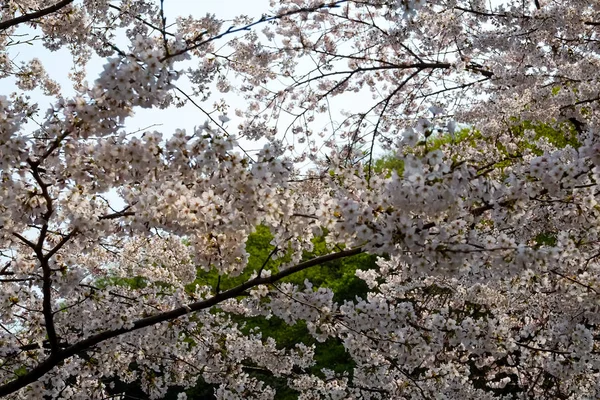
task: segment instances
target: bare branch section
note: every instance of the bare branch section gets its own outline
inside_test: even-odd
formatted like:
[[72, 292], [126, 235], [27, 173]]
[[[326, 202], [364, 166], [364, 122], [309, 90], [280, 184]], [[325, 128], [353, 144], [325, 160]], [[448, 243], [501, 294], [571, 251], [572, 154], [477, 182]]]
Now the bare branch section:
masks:
[[53, 13], [68, 5], [75, 0], [63, 0], [53, 5], [35, 12], [22, 15], [18, 17], [6, 21], [0, 22], [0, 30], [5, 30], [11, 27], [18, 25], [22, 23], [29, 22]]
[[53, 353], [45, 361], [18, 378], [0, 387], [0, 397], [11, 394], [36, 381], [42, 377], [63, 361], [95, 346], [107, 340], [144, 328], [179, 318], [190, 313], [207, 309], [221, 303], [226, 300], [238, 297], [248, 290], [258, 285], [271, 284], [302, 270], [328, 262], [341, 259], [359, 254], [363, 252], [362, 248], [354, 248], [318, 257], [291, 267], [268, 277], [258, 277], [207, 299], [193, 303], [165, 312], [137, 320], [131, 328], [126, 328], [104, 331], [63, 349]]

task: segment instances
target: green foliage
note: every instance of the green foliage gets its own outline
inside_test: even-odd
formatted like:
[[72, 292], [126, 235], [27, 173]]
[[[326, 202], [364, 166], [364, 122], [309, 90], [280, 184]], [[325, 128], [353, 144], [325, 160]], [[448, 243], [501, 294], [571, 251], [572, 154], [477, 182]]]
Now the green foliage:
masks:
[[133, 290], [141, 289], [147, 287], [149, 283], [145, 277], [141, 276], [136, 276], [131, 278], [115, 277], [110, 277], [97, 279], [94, 283], [95, 286], [101, 289], [103, 289], [109, 286], [121, 286], [126, 287]]
[[[257, 331], [262, 333], [263, 338], [270, 337], [276, 341], [279, 348], [292, 348], [298, 343], [315, 346], [315, 364], [310, 370], [312, 374], [323, 376], [322, 369], [329, 369], [339, 373], [346, 373], [351, 374], [355, 364], [347, 353], [341, 341], [337, 339], [329, 339], [322, 343], [315, 340], [309, 333], [304, 321], [299, 321], [293, 325], [289, 325], [279, 318], [275, 317], [267, 318], [261, 317], [247, 318], [237, 317], [240, 323], [244, 323], [244, 332]], [[303, 286], [306, 279], [312, 283], [315, 290], [320, 287], [327, 287], [332, 289], [334, 293], [334, 301], [340, 302], [366, 296], [368, 288], [364, 282], [356, 277], [356, 270], [375, 267], [375, 256], [361, 254], [353, 257], [333, 261], [302, 271], [289, 277], [285, 281]], [[259, 227], [256, 232], [249, 237], [246, 248], [250, 254], [249, 269], [260, 268], [272, 249], [270, 232], [264, 227]], [[284, 379], [270, 376], [263, 371], [255, 370], [247, 371], [277, 389], [278, 399], [287, 400], [297, 399], [298, 394], [287, 386]], [[329, 253], [324, 237], [318, 237], [313, 240], [314, 248], [312, 252], [305, 252], [304, 258], [309, 259]]]
[[443, 146], [449, 144], [467, 142], [473, 147], [475, 147], [478, 139], [479, 141], [483, 136], [481, 132], [475, 129], [465, 128], [456, 132], [452, 135], [448, 134], [442, 135], [433, 135], [428, 138], [426, 142], [422, 142], [421, 145], [427, 145], [427, 149], [428, 151], [440, 149]]
[[385, 155], [375, 161], [373, 165], [373, 169], [375, 173], [380, 174], [384, 171], [388, 171], [387, 177], [390, 177], [392, 171], [396, 171], [399, 176], [402, 176], [404, 169], [404, 161], [393, 155]]
[[[575, 148], [581, 146], [577, 140], [577, 133], [572, 123], [566, 122], [550, 124], [528, 121], [523, 121], [513, 118], [509, 130], [510, 134], [515, 140], [519, 152], [529, 149], [537, 154], [541, 154], [541, 150], [533, 143], [543, 138], [545, 138], [549, 143], [558, 148], [563, 148], [569, 145]], [[447, 134], [443, 135], [433, 135], [428, 138], [426, 142], [422, 142], [418, 145], [425, 146], [426, 144], [427, 151], [436, 150], [447, 144], [454, 144], [467, 142], [471, 147], [476, 147], [479, 141], [494, 140], [498, 149], [509, 155], [505, 147], [493, 138], [488, 138], [479, 131], [475, 129], [465, 128], [452, 135]], [[532, 141], [525, 140], [525, 134], [527, 130], [532, 130], [534, 133]]]
[[[293, 325], [289, 325], [279, 318], [273, 317], [268, 319], [263, 317], [246, 318], [231, 316], [234, 320], [244, 324], [244, 334], [254, 330], [262, 333], [263, 338], [270, 337], [276, 341], [279, 348], [292, 348], [298, 343], [315, 346], [315, 364], [309, 371], [315, 375], [324, 376], [321, 369], [328, 369], [340, 373], [346, 373], [351, 374], [355, 364], [347, 353], [341, 341], [337, 339], [329, 339], [322, 343], [315, 340], [309, 333], [305, 323], [300, 321]], [[368, 288], [364, 282], [356, 277], [356, 270], [375, 267], [375, 257], [363, 254], [352, 257], [333, 261], [302, 271], [289, 277], [285, 281], [303, 286], [306, 279], [312, 283], [315, 290], [320, 287], [328, 287], [334, 291], [334, 301], [340, 302], [366, 296]], [[272, 238], [267, 228], [259, 227], [255, 233], [250, 236], [247, 245], [247, 250], [250, 254], [249, 269], [260, 268], [273, 247], [269, 244]], [[271, 386], [277, 389], [277, 398], [284, 400], [296, 399], [299, 394], [287, 387], [284, 379], [271, 376], [260, 370], [250, 370], [249, 373], [261, 379]], [[305, 252], [304, 258], [309, 259], [329, 253], [323, 236], [313, 239], [314, 248], [312, 252]]]
[[218, 285], [220, 291], [226, 290], [241, 284], [247, 281], [253, 273], [257, 273], [262, 268], [265, 270], [277, 271], [278, 266], [283, 262], [289, 261], [290, 257], [286, 253], [286, 249], [281, 249], [281, 254], [277, 260], [273, 260], [271, 254], [275, 248], [271, 243], [273, 238], [267, 226], [259, 225], [254, 233], [250, 234], [246, 242], [246, 250], [249, 255], [248, 264], [243, 273], [236, 277], [219, 274], [218, 270], [214, 267], [207, 271], [200, 268], [197, 269], [197, 276], [195, 280], [186, 286], [187, 291], [192, 293], [197, 284], [201, 286], [207, 285], [215, 287]]
[[[292, 349], [299, 343], [315, 347], [315, 365], [311, 367], [310, 372], [323, 377], [322, 368], [351, 375], [355, 365], [339, 339], [330, 339], [320, 343], [311, 336], [304, 321], [299, 321], [293, 325], [289, 325], [279, 318], [254, 317], [250, 318], [229, 314], [231, 320], [239, 325], [244, 333], [260, 332], [263, 338], [272, 337], [276, 342], [279, 349]], [[301, 271], [283, 280], [304, 287], [304, 281], [309, 280], [313, 285], [314, 290], [323, 287], [331, 288], [334, 293], [334, 301], [340, 302], [366, 296], [368, 288], [364, 282], [356, 277], [356, 270], [374, 268], [376, 257], [364, 254], [333, 261]], [[185, 287], [191, 294], [197, 285], [208, 285], [223, 291], [247, 281], [253, 273], [257, 273], [261, 269], [276, 272], [281, 264], [290, 260], [288, 248], [279, 249], [277, 260], [272, 258], [275, 247], [271, 243], [273, 237], [267, 227], [261, 225], [247, 238], [246, 249], [249, 255], [248, 266], [240, 276], [234, 277], [220, 275], [217, 269], [213, 267], [208, 271], [198, 267], [196, 279]], [[274, 376], [267, 371], [249, 364], [245, 369], [249, 374], [260, 379], [277, 390], [277, 399], [291, 400], [298, 398], [298, 393], [288, 387], [286, 378]], [[96, 287], [103, 288], [112, 285], [125, 286], [131, 289], [141, 289], [150, 285], [169, 286], [162, 282], [151, 282], [140, 275], [132, 278], [112, 277], [99, 279], [94, 283]], [[186, 391], [189, 399], [213, 399], [213, 387], [200, 379], [194, 387]], [[313, 239], [313, 251], [303, 253], [304, 260], [331, 253], [323, 236]], [[117, 382], [115, 392], [139, 395], [143, 393], [136, 383], [128, 384]], [[389, 164], [379, 162], [381, 168], [402, 168], [401, 164], [389, 158]], [[174, 399], [178, 390], [172, 387], [165, 399]], [[195, 345], [194, 339], [184, 338], [191, 346]]]
[[[482, 144], [491, 142], [505, 158], [493, 164], [486, 166], [486, 169], [503, 171], [521, 157], [525, 151], [530, 151], [538, 156], [544, 153], [536, 143], [541, 139], [546, 139], [549, 143], [557, 148], [563, 148], [567, 146], [578, 148], [580, 144], [577, 139], [577, 132], [574, 125], [570, 122], [555, 123], [551, 124], [528, 121], [521, 121], [514, 118], [510, 120], [511, 126], [507, 131], [516, 146], [516, 150], [510, 151], [494, 137], [486, 136], [476, 129], [465, 128], [452, 135], [448, 134], [433, 134], [417, 144], [414, 148], [404, 149], [408, 153], [415, 153], [422, 154], [439, 149], [447, 145], [466, 144], [473, 148], [477, 148]], [[391, 176], [391, 171], [396, 171], [400, 176], [403, 172], [404, 166], [403, 161], [393, 154], [389, 154], [379, 159], [374, 163], [374, 171], [378, 173], [388, 171], [387, 177]], [[457, 161], [450, 147], [448, 155], [453, 161]], [[529, 140], [526, 136], [527, 131], [534, 131]]]
[[[322, 286], [331, 288], [336, 294], [335, 300], [353, 299], [355, 295], [366, 295], [367, 286], [360, 279], [356, 278], [355, 273], [357, 269], [372, 268], [376, 259], [363, 253], [354, 257], [334, 261], [296, 273], [281, 281], [294, 283], [300, 285], [307, 279], [317, 288]], [[220, 290], [226, 290], [247, 281], [253, 273], [257, 273], [262, 268], [276, 273], [280, 264], [290, 260], [287, 249], [283, 249], [275, 261], [271, 255], [275, 247], [271, 243], [273, 237], [267, 227], [261, 225], [257, 227], [255, 232], [249, 235], [246, 245], [246, 250], [249, 254], [248, 265], [242, 274], [237, 277], [220, 276]], [[186, 286], [187, 290], [192, 291], [196, 285], [210, 285], [215, 286], [219, 280], [219, 272], [214, 268], [209, 271], [198, 269], [196, 280]], [[327, 247], [323, 236], [312, 239], [314, 247], [313, 252], [305, 252], [303, 256], [305, 260], [324, 255], [330, 252]]]
[[552, 247], [556, 245], [557, 241], [557, 237], [555, 232], [545, 232], [537, 235], [534, 240], [535, 242], [536, 247], [547, 246]]
[[[559, 148], [563, 148], [569, 145], [574, 148], [578, 148], [580, 144], [577, 139], [577, 134], [572, 123], [568, 122], [558, 123], [552, 125], [527, 121], [521, 121], [513, 119], [514, 124], [511, 128], [511, 134], [518, 138], [522, 138], [525, 134], [525, 130], [534, 130], [534, 135], [533, 140], [535, 141], [544, 138], [555, 147]], [[522, 148], [527, 148], [539, 156], [543, 153], [535, 144], [523, 141]]]
[[[356, 277], [356, 271], [359, 269], [367, 269], [374, 268], [376, 257], [371, 255], [364, 254], [360, 254], [352, 257], [331, 261], [320, 266], [301, 271], [289, 277], [285, 280], [302, 286], [304, 281], [308, 280], [314, 285], [315, 289], [319, 287], [326, 287], [331, 289], [334, 293], [334, 301], [339, 302], [346, 300], [353, 300], [356, 296], [363, 297], [367, 294], [368, 288], [364, 282]], [[304, 259], [310, 259], [327, 254], [329, 253], [323, 236], [313, 239], [314, 249], [312, 252], [305, 252]]]
[[26, 366], [22, 366], [17, 369], [13, 371], [16, 376], [19, 377], [26, 375], [28, 371]]
[[[290, 326], [278, 317], [257, 317], [249, 318], [231, 314], [230, 319], [239, 325], [245, 334], [260, 332], [263, 338], [274, 338], [279, 349], [290, 349], [299, 343], [315, 347], [315, 365], [310, 368], [310, 372], [323, 377], [322, 369], [327, 369], [352, 376], [354, 363], [339, 339], [329, 339], [322, 343], [315, 340], [309, 333], [305, 321], [300, 321]], [[315, 291], [320, 287], [332, 288], [335, 302], [351, 301], [359, 297], [365, 297], [368, 291], [366, 284], [356, 277], [356, 270], [376, 268], [375, 257], [365, 254], [333, 261], [298, 272], [282, 280], [304, 287], [304, 280], [310, 280]], [[281, 263], [290, 260], [288, 248], [277, 248], [277, 259], [273, 259], [275, 246], [271, 244], [273, 237], [267, 227], [261, 225], [247, 238], [246, 249], [249, 255], [248, 266], [240, 276], [232, 277], [220, 274], [214, 266], [208, 271], [198, 267], [196, 279], [185, 288], [192, 293], [197, 285], [218, 288], [223, 291], [245, 282], [260, 270], [269, 270], [276, 274]], [[510, 165], [525, 149], [541, 155], [541, 151], [535, 142], [543, 137], [553, 145], [560, 148], [567, 146], [578, 147], [575, 129], [568, 123], [552, 125], [514, 120], [509, 132], [517, 146], [516, 153], [511, 154], [501, 143], [496, 143], [497, 149], [507, 157], [489, 168], [501, 170]], [[432, 151], [449, 144], [466, 143], [474, 148], [483, 141], [494, 140], [473, 129], [463, 129], [453, 135], [432, 135], [407, 152]], [[277, 390], [277, 398], [285, 400], [297, 399], [298, 393], [289, 388], [285, 377], [276, 377], [257, 366], [248, 365], [244, 368], [248, 373], [260, 379]], [[121, 285], [133, 289], [140, 289], [150, 285], [167, 286], [160, 282], [149, 282], [145, 277], [138, 276], [129, 278], [105, 278], [96, 282], [96, 286]], [[395, 155], [389, 155], [376, 160], [372, 169], [379, 174], [386, 173], [389, 178], [394, 170], [400, 176], [404, 171], [404, 162]], [[189, 399], [213, 399], [212, 386], [200, 379], [195, 387], [186, 391]], [[330, 251], [323, 236], [313, 239], [314, 250], [302, 254], [305, 261], [329, 253]], [[536, 246], [552, 246], [557, 242], [554, 233], [541, 233], [534, 240]], [[476, 318], [487, 315], [488, 311], [479, 305], [468, 303], [465, 312]], [[424, 289], [424, 294], [431, 297], [448, 295], [446, 289], [433, 285]], [[526, 130], [534, 130], [533, 140], [525, 140]], [[184, 339], [194, 346], [193, 339]]]

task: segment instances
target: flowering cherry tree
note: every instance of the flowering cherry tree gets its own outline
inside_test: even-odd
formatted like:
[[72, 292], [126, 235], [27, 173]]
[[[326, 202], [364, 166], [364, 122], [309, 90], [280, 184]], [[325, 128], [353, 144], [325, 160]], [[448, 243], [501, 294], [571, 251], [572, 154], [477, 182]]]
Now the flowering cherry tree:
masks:
[[[114, 396], [114, 381], [137, 382], [150, 398], [162, 398], [170, 386], [191, 387], [199, 376], [214, 387], [217, 399], [272, 399], [277, 391], [248, 371], [258, 367], [283, 380], [303, 399], [453, 399], [532, 398], [587, 399], [600, 397], [600, 209], [597, 202], [600, 158], [598, 123], [600, 3], [575, 0], [567, 2], [450, 0], [272, 1], [271, 10], [256, 21], [242, 16], [227, 24], [216, 16], [184, 16], [167, 24], [164, 0], [7, 1], [0, 10], [0, 77], [15, 81], [19, 91], [0, 98], [0, 395], [7, 398], [98, 399]], [[164, 109], [191, 102], [201, 110], [211, 91], [232, 93], [247, 102], [236, 130], [223, 128], [228, 117], [209, 111], [194, 131], [125, 133], [124, 125], [138, 108]], [[340, 341], [355, 365], [347, 374], [324, 369], [314, 374], [315, 348], [302, 344], [282, 348], [265, 332], [245, 330], [240, 317], [278, 318], [290, 325], [303, 322], [314, 339]], [[356, 271], [369, 288], [368, 296], [337, 303], [330, 288], [288, 282], [296, 273], [363, 252], [379, 256], [377, 267]], [[73, 97], [67, 97], [39, 59], [16, 65], [9, 54], [28, 42], [19, 29], [25, 27], [39, 36], [48, 50], [67, 49], [73, 56]], [[249, 271], [246, 238], [260, 226], [270, 229], [274, 249], [259, 268]], [[395, 154], [397, 168], [375, 169], [374, 154], [382, 149]], [[40, 110], [27, 94], [36, 87], [53, 99], [50, 108]], [[85, 66], [94, 55], [106, 59], [98, 77], [86, 77]], [[307, 259], [316, 238], [325, 236], [329, 254]], [[206, 270], [218, 273], [216, 281], [189, 285]], [[259, 152], [243, 152], [237, 140], [261, 143]], [[336, 113], [332, 104], [342, 98], [353, 104]], [[221, 282], [237, 276], [243, 282], [226, 288]], [[312, 162], [310, 172], [296, 168], [304, 159]], [[131, 277], [142, 277], [144, 285], [127, 283]]]

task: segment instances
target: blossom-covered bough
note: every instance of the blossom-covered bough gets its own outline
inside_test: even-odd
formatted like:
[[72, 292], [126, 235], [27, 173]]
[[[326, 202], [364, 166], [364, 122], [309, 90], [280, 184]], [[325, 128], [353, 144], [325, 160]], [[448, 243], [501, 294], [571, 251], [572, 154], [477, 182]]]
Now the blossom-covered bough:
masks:
[[[217, 399], [276, 399], [276, 391], [248, 371], [258, 367], [283, 380], [303, 399], [449, 399], [536, 398], [587, 399], [600, 397], [600, 266], [598, 184], [600, 141], [597, 133], [600, 3], [496, 1], [493, 7], [482, 1], [303, 0], [272, 2], [272, 12], [255, 21], [242, 16], [229, 25], [214, 16], [182, 17], [170, 26], [165, 17], [166, 1], [22, 1], [7, 2], [0, 10], [0, 77], [14, 80], [20, 92], [0, 97], [0, 394], [8, 398], [101, 399], [116, 395], [113, 382], [137, 382], [151, 398], [161, 398], [170, 386], [191, 387], [198, 377], [215, 386]], [[165, 109], [190, 100], [200, 108], [210, 89], [236, 93], [248, 101], [236, 136], [267, 143], [257, 154], [240, 152], [235, 136], [214, 120], [192, 131], [125, 133], [124, 124], [137, 108]], [[345, 375], [326, 370], [313, 373], [314, 348], [301, 344], [284, 349], [262, 332], [244, 330], [237, 317], [278, 317], [290, 325], [302, 320], [316, 340], [339, 339], [356, 366]], [[330, 289], [286, 282], [294, 273], [363, 252], [379, 255], [378, 267], [356, 272], [370, 287], [368, 297], [337, 303]], [[38, 59], [18, 66], [10, 55], [29, 39], [17, 30], [27, 25], [49, 49], [67, 48], [73, 55], [74, 97], [66, 97]], [[276, 248], [243, 284], [223, 289], [219, 280], [205, 285], [189, 286], [202, 271], [216, 270], [223, 278], [247, 274], [246, 238], [260, 225], [270, 228]], [[380, 171], [373, 167], [375, 150], [393, 151], [401, 167]], [[36, 86], [55, 99], [50, 109], [41, 111], [26, 95]], [[100, 77], [86, 77], [84, 67], [94, 53], [107, 59]], [[325, 235], [331, 252], [318, 258], [303, 259], [319, 235]], [[309, 157], [315, 170], [304, 176], [294, 164]], [[342, 98], [353, 104], [336, 116], [330, 104]], [[144, 285], [123, 284], [131, 277], [143, 277]], [[285, 261], [274, 268], [269, 260], [285, 255]], [[332, 119], [329, 130], [323, 129], [322, 116]], [[456, 121], [474, 129], [459, 131]]]

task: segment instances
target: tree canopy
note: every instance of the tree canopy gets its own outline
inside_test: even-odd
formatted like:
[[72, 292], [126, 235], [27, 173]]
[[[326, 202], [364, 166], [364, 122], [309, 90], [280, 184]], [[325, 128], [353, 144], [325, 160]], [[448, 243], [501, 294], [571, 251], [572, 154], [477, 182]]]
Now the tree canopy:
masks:
[[[598, 99], [600, 3], [583, 1], [379, 0], [273, 0], [261, 17], [225, 20], [216, 15], [191, 15], [164, 0], [7, 1], [0, 9], [0, 80], [16, 88], [0, 98], [0, 396], [10, 399], [114, 399], [133, 389], [149, 398], [209, 396], [219, 399], [600, 399], [600, 243]], [[144, 109], [157, 113], [190, 104], [199, 110], [195, 129], [130, 131], [128, 124]], [[72, 56], [69, 89], [51, 73], [57, 59], [16, 60], [21, 48], [36, 43]], [[99, 58], [104, 66], [95, 76], [85, 70]], [[229, 104], [232, 94], [243, 106]], [[36, 100], [41, 92], [49, 104]]]

